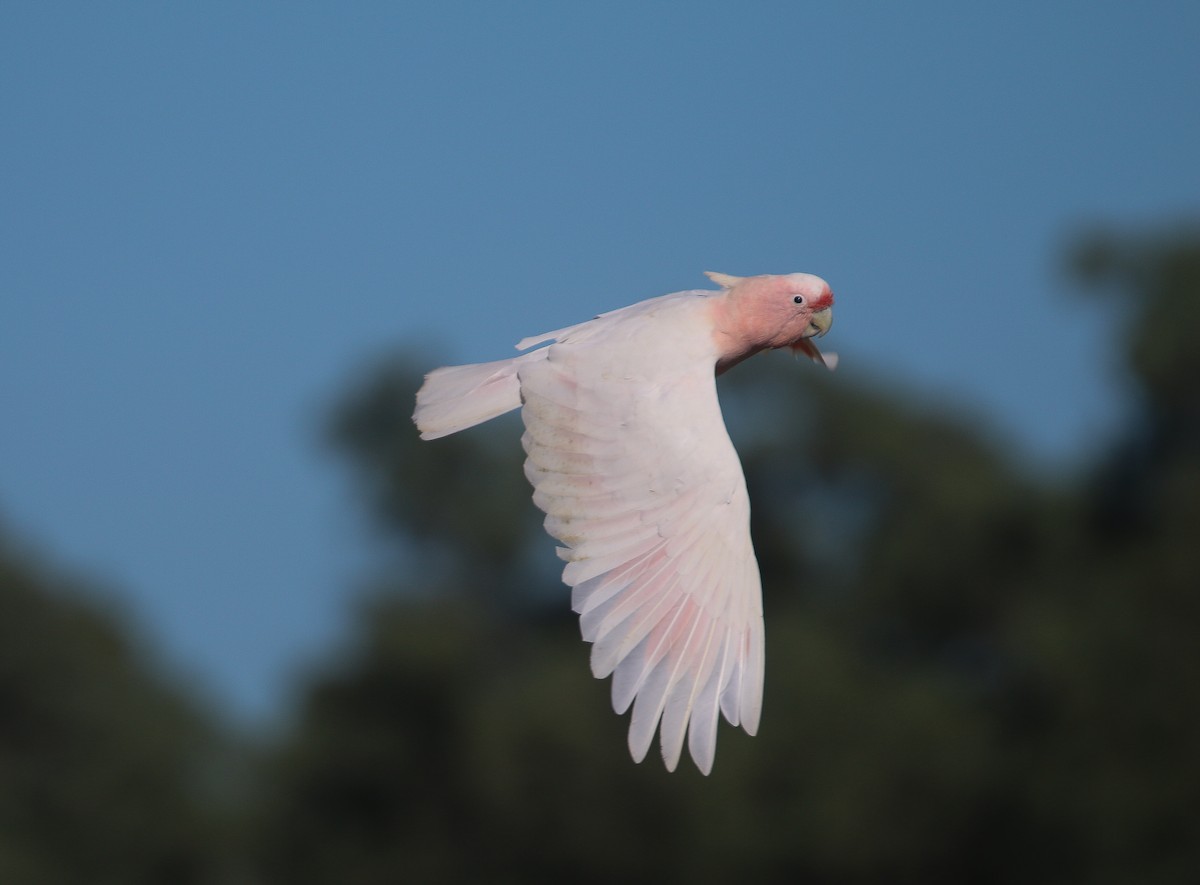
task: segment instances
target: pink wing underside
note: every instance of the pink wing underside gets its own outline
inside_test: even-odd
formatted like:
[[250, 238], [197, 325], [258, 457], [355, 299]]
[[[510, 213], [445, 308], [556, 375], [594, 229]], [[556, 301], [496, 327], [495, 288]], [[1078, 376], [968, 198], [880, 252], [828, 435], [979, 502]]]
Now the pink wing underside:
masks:
[[633, 704], [629, 736], [630, 753], [639, 761], [645, 757], [658, 723], [663, 757], [669, 770], [677, 766], [686, 733], [691, 756], [704, 773], [712, 768], [719, 714], [753, 735], [760, 716], [763, 674], [763, 632], [760, 581], [749, 534], [749, 504], [741, 469], [719, 410], [711, 360], [673, 361], [669, 353], [640, 357], [626, 349], [615, 355], [609, 341], [579, 341], [549, 347], [546, 359], [532, 361], [520, 370], [527, 474], [535, 489], [534, 500], [547, 514], [546, 529], [564, 544], [564, 582], [572, 587], [572, 606], [580, 614], [583, 638], [593, 643], [592, 668], [598, 679], [613, 675], [613, 706], [621, 714]]

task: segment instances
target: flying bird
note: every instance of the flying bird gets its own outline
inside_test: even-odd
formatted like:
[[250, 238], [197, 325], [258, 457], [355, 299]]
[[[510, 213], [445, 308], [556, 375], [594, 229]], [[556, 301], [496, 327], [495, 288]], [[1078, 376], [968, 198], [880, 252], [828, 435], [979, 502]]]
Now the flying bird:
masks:
[[558, 548], [584, 640], [592, 643], [591, 668], [597, 679], [612, 676], [612, 703], [618, 715], [633, 707], [627, 743], [635, 762], [644, 760], [657, 728], [665, 767], [675, 770], [686, 738], [695, 765], [707, 775], [713, 764], [719, 715], [753, 735], [759, 725], [763, 687], [764, 635], [760, 577], [750, 537], [748, 496], [743, 474], [720, 411], [714, 376], [762, 350], [787, 347], [833, 369], [837, 356], [820, 352], [812, 341], [831, 328], [833, 293], [824, 279], [804, 273], [743, 277], [707, 272], [721, 290], [693, 290], [658, 296], [516, 344], [523, 354], [497, 362], [440, 368], [425, 376], [413, 417], [423, 439], [436, 439], [521, 408], [526, 472], [549, 533], [565, 546]]

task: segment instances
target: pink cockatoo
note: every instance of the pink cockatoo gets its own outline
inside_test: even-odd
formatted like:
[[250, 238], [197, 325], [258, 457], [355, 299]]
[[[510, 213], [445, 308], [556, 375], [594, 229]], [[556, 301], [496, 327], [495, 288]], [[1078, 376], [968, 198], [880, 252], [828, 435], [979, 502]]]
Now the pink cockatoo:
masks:
[[830, 329], [833, 295], [826, 281], [805, 273], [740, 277], [708, 272], [721, 291], [695, 290], [659, 296], [517, 344], [519, 350], [553, 343], [502, 361], [436, 369], [418, 392], [414, 420], [424, 440], [449, 435], [520, 407], [524, 423], [525, 470], [549, 533], [565, 546], [558, 549], [584, 639], [592, 643], [591, 666], [597, 679], [612, 675], [612, 703], [619, 715], [633, 705], [628, 743], [635, 762], [644, 759], [658, 726], [663, 759], [669, 771], [676, 768], [686, 734], [694, 764], [707, 775], [713, 763], [719, 714], [754, 735], [759, 724], [763, 686], [764, 636], [760, 578], [750, 535], [748, 494], [738, 458], [726, 431], [718, 400], [714, 376], [759, 351], [787, 346], [833, 368], [834, 354], [822, 355], [811, 340]]

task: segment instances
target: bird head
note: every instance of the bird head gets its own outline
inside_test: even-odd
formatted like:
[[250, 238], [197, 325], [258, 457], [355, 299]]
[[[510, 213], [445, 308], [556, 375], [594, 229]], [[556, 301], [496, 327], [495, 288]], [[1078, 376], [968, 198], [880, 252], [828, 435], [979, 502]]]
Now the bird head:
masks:
[[832, 369], [836, 364], [836, 354], [822, 355], [811, 339], [825, 335], [832, 324], [832, 307], [834, 296], [827, 282], [819, 277], [803, 273], [741, 277], [706, 271], [707, 276], [726, 290], [728, 308], [724, 312], [725, 333], [740, 347], [749, 352], [772, 348], [788, 347]]

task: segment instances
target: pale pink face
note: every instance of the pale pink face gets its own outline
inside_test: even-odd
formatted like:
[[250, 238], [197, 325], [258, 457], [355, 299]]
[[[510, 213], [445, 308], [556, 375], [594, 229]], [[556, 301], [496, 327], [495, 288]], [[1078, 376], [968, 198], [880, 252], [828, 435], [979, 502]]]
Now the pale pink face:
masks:
[[[800, 338], [817, 337], [826, 333], [832, 322], [831, 308], [834, 302], [834, 295], [828, 283], [819, 277], [809, 274], [797, 273], [788, 275], [784, 278], [788, 281], [793, 302], [800, 311], [808, 310], [808, 321]], [[828, 316], [813, 323], [813, 316], [826, 311]]]
[[831, 325], [834, 296], [828, 284], [821, 278], [810, 274], [797, 273], [788, 275], [752, 277], [735, 287], [736, 296], [743, 300], [743, 318], [754, 327], [753, 335], [766, 347], [775, 348], [797, 344], [802, 340], [823, 335]]
[[833, 293], [825, 281], [813, 275], [798, 273], [785, 275], [765, 275], [742, 278], [714, 275], [713, 279], [726, 287], [723, 298], [716, 302], [713, 318], [715, 339], [721, 349], [718, 373], [751, 355], [764, 349], [790, 346], [821, 362], [826, 362], [810, 339], [825, 334], [832, 322]]

